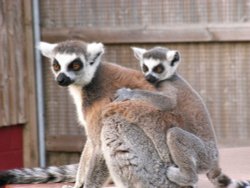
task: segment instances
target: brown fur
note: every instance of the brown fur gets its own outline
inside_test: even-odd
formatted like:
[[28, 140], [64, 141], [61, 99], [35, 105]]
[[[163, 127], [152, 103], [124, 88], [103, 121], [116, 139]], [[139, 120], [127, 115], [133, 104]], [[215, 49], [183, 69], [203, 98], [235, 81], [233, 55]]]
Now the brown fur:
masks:
[[87, 127], [87, 131], [88, 135], [92, 138], [97, 138], [94, 140], [99, 140], [98, 138], [100, 134], [101, 128], [100, 119], [103, 108], [113, 100], [116, 90], [120, 88], [125, 87], [134, 89], [135, 88], [139, 88], [152, 91], [155, 91], [155, 88], [145, 80], [143, 75], [138, 71], [133, 70], [122, 67], [114, 64], [106, 63], [101, 63], [92, 82], [83, 89], [83, 99], [84, 103], [83, 106], [85, 119], [87, 123], [91, 127]]

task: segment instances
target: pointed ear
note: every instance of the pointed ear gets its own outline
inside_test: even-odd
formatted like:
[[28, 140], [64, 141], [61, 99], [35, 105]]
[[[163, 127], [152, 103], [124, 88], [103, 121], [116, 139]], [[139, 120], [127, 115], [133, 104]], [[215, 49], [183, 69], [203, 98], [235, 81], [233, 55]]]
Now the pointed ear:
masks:
[[147, 50], [142, 48], [132, 47], [131, 47], [134, 53], [134, 56], [137, 57], [135, 58], [139, 60], [139, 61], [143, 59], [143, 55]]
[[168, 62], [170, 62], [170, 65], [173, 66], [178, 62], [180, 62], [180, 53], [178, 51], [174, 50], [169, 50], [166, 55], [167, 57]]
[[53, 52], [54, 48], [58, 45], [57, 44], [53, 44], [45, 42], [40, 42], [38, 46], [37, 47], [45, 57], [52, 58], [54, 54]]
[[95, 60], [100, 57], [104, 54], [104, 45], [101, 43], [94, 43], [96, 42], [87, 44], [87, 52], [89, 56], [89, 57], [91, 60]]

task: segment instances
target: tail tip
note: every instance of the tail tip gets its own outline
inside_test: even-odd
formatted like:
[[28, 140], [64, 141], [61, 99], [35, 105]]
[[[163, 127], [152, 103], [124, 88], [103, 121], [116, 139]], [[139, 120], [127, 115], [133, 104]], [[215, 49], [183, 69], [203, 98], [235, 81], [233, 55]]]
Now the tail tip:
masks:
[[9, 171], [3, 171], [1, 172], [0, 173], [0, 186], [6, 185], [6, 184], [10, 183], [10, 179], [14, 178], [12, 177], [14, 176], [10, 173], [7, 172]]
[[229, 186], [226, 188], [250, 188], [250, 181], [243, 181], [231, 180], [231, 182]]

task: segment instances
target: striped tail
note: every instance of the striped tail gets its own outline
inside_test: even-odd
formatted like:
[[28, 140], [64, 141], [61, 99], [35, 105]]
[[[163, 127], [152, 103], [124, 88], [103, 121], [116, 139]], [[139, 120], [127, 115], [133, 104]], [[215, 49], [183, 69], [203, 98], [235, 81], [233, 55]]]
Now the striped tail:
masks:
[[10, 184], [32, 184], [47, 183], [68, 182], [75, 182], [78, 165], [79, 164], [73, 164], [69, 165], [61, 166], [58, 167], [54, 166], [43, 168], [30, 168], [16, 169], [4, 171], [0, 172], [0, 187], [1, 185]]
[[213, 183], [216, 188], [250, 188], [250, 180], [242, 181], [238, 180], [234, 180], [229, 177], [221, 172], [221, 169], [217, 168], [219, 169], [211, 170], [207, 175], [209, 180]]
[[249, 180], [245, 181], [241, 181], [231, 180], [231, 185], [230, 183], [229, 188], [250, 188], [250, 181]]

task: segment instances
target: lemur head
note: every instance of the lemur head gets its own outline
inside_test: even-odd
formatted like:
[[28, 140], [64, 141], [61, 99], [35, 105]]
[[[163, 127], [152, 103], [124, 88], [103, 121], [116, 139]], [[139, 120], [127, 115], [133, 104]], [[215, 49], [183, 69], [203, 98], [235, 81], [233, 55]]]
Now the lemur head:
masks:
[[46, 42], [40, 42], [39, 48], [44, 56], [48, 57], [51, 61], [51, 68], [57, 82], [61, 86], [68, 86], [72, 84], [84, 86], [90, 83], [101, 61], [101, 58], [104, 52], [104, 47], [102, 43], [86, 43], [82, 41], [73, 40], [71, 41], [66, 41], [55, 44], [51, 44]]
[[142, 48], [132, 47], [135, 57], [139, 60], [141, 68], [147, 80], [152, 83], [157, 83], [157, 82], [171, 78], [174, 73], [175, 73], [178, 66], [180, 62], [180, 55], [178, 51], [172, 50], [165, 48], [161, 47], [157, 47], [147, 50]]

